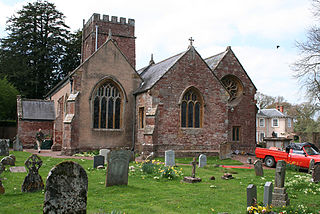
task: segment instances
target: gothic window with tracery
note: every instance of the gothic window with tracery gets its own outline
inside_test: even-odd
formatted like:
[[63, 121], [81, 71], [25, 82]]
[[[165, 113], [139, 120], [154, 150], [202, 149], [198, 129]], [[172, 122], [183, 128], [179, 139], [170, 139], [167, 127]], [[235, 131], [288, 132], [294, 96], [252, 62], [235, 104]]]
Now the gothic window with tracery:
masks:
[[239, 97], [243, 92], [243, 88], [241, 83], [239, 79], [234, 76], [230, 75], [224, 76], [221, 80], [223, 84], [228, 91], [230, 95], [230, 101], [232, 101]]
[[120, 129], [121, 125], [121, 116], [122, 102], [122, 98], [121, 93], [118, 87], [112, 81], [107, 81], [97, 89], [94, 95], [93, 100], [93, 128], [110, 129]]
[[201, 127], [202, 119], [202, 106], [203, 106], [201, 97], [200, 97], [199, 93], [192, 89], [189, 89], [183, 96], [181, 104], [181, 127], [192, 128], [199, 128]]

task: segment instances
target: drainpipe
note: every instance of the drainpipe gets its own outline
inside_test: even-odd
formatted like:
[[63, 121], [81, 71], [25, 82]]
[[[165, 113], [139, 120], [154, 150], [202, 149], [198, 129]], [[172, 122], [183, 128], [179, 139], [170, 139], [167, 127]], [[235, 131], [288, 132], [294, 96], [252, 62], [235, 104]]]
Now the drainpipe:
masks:
[[98, 25], [96, 25], [95, 28], [96, 28], [96, 32], [94, 33], [96, 33], [95, 38], [96, 36], [95, 41], [95, 52], [97, 50], [98, 46]]

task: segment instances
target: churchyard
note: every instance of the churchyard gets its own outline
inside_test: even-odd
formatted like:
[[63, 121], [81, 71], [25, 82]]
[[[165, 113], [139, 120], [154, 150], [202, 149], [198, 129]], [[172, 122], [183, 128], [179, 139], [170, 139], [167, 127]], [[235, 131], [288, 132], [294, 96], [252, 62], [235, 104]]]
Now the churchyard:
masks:
[[[250, 184], [256, 185], [257, 195], [257, 202], [263, 202], [264, 194], [264, 187], [267, 182], [272, 182], [275, 187], [275, 169], [263, 169], [263, 176], [253, 169], [224, 168], [220, 165], [238, 165], [242, 163], [231, 160], [222, 160], [212, 157], [208, 157], [206, 166], [199, 168], [197, 163], [195, 170], [195, 177], [201, 178], [201, 182], [193, 183], [180, 182], [186, 177], [193, 174], [191, 164], [193, 158], [175, 158], [176, 167], [165, 166], [157, 161], [151, 161], [146, 164], [139, 162], [130, 162], [128, 176], [128, 185], [106, 187], [106, 169], [98, 169], [93, 167], [93, 160], [81, 159], [67, 159], [77, 163], [85, 170], [88, 179], [87, 206], [87, 213], [230, 213], [246, 213], [247, 207], [247, 189]], [[10, 166], [7, 166], [0, 176], [5, 193], [0, 195], [1, 213], [42, 213], [45, 199], [45, 189], [34, 192], [22, 192], [21, 187], [28, 172], [10, 172]], [[296, 171], [294, 167], [289, 166], [286, 171], [284, 184], [291, 204], [287, 207], [274, 208], [271, 210], [279, 213], [285, 211], [295, 213], [320, 213], [320, 183], [311, 182], [311, 175], [304, 172]], [[63, 159], [40, 156], [42, 164], [38, 170], [45, 186], [49, 171], [56, 165], [65, 160]], [[30, 153], [18, 151], [10, 151], [16, 158], [15, 167], [25, 166], [24, 162], [30, 157]], [[164, 158], [159, 161], [165, 162]], [[284, 171], [278, 169], [279, 173]]]

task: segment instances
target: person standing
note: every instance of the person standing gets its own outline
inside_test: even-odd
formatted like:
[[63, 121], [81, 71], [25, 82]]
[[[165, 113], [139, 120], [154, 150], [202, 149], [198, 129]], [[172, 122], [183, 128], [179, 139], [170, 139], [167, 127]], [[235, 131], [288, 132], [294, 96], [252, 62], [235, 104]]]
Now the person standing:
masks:
[[38, 153], [42, 152], [41, 151], [41, 145], [44, 138], [44, 135], [42, 131], [41, 132], [41, 128], [39, 128], [38, 132], [36, 134], [36, 141], [38, 149]]

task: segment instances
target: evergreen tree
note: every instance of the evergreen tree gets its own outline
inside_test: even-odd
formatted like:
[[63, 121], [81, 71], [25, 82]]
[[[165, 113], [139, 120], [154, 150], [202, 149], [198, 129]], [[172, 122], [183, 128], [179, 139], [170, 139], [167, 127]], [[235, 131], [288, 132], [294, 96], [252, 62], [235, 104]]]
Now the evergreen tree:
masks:
[[18, 91], [12, 84], [8, 82], [6, 78], [2, 78], [4, 79], [0, 79], [0, 120], [15, 120], [16, 118], [16, 96], [17, 96], [19, 92]]
[[6, 76], [23, 95], [29, 98], [42, 98], [54, 84], [61, 80], [65, 74], [62, 70], [60, 62], [62, 58], [66, 56], [66, 49], [69, 33], [69, 28], [64, 21], [64, 16], [61, 12], [57, 11], [55, 5], [46, 1], [38, 0], [25, 6], [7, 21], [7, 26], [8, 36], [0, 41], [0, 77]]

